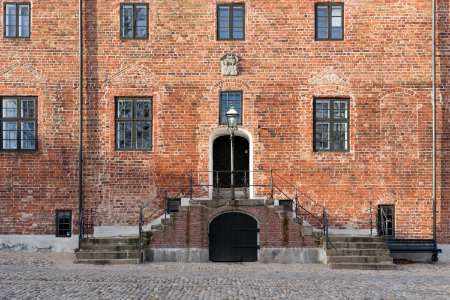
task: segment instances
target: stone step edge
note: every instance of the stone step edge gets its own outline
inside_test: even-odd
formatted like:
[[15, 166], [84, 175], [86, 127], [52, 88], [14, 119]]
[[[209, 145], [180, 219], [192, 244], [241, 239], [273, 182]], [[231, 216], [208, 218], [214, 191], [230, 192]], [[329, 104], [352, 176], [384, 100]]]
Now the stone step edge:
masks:
[[109, 265], [128, 264], [139, 264], [141, 263], [140, 259], [77, 259], [72, 263], [77, 264], [88, 264], [105, 265]]
[[336, 263], [332, 262], [327, 265], [332, 269], [363, 269], [370, 270], [370, 268], [374, 268], [374, 270], [378, 269], [379, 270], [383, 270], [383, 268], [387, 268], [384, 270], [396, 270], [398, 269], [397, 265], [391, 262], [369, 263]]

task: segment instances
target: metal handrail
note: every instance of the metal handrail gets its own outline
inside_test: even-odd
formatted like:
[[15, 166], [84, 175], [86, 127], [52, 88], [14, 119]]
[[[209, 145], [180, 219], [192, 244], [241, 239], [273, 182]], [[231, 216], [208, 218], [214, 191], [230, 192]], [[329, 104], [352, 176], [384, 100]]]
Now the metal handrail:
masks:
[[[191, 170], [188, 175], [181, 176], [181, 179], [189, 178], [188, 184], [174, 186], [170, 188], [164, 189], [165, 195], [165, 204], [164, 219], [167, 219], [167, 208], [169, 199], [179, 199], [186, 195], [186, 191], [189, 190], [189, 199], [193, 199], [195, 195], [195, 188], [200, 187], [208, 188], [212, 187], [221, 188], [218, 179], [220, 173], [238, 174], [242, 172], [243, 182], [243, 186], [238, 186], [244, 188], [247, 194], [247, 188], [252, 187], [263, 187], [270, 188], [270, 199], [276, 199], [275, 191], [290, 200], [295, 199], [295, 212], [297, 216], [306, 215], [319, 223], [319, 228], [322, 227], [326, 246], [329, 247], [331, 243], [328, 234], [329, 222], [327, 213], [325, 207], [313, 199], [307, 194], [272, 170], [257, 170], [213, 171]], [[250, 184], [247, 175], [251, 173], [268, 174], [270, 180], [268, 184]], [[143, 249], [143, 231], [144, 217], [143, 208], [147, 207], [151, 202], [144, 205], [139, 205], [139, 236], [142, 249]], [[209, 174], [213, 172], [213, 179], [211, 185], [208, 177], [208, 183], [202, 183], [193, 179], [203, 174]], [[321, 213], [316, 214], [309, 208], [302, 204], [298, 196], [299, 194], [310, 202], [314, 208], [320, 209]], [[291, 194], [282, 188], [283, 183], [289, 185], [287, 186], [295, 191]], [[177, 188], [178, 190], [175, 196], [169, 197], [169, 192]], [[278, 184], [275, 179], [282, 181]], [[200, 192], [205, 192], [205, 189]]]

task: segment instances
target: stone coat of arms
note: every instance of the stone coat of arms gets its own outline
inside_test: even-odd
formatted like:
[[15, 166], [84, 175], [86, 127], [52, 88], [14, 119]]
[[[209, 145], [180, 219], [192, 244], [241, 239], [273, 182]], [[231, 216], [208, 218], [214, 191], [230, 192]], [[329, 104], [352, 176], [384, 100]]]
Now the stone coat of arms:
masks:
[[224, 76], [237, 76], [238, 74], [238, 67], [239, 59], [236, 55], [232, 53], [228, 53], [221, 58], [222, 74]]

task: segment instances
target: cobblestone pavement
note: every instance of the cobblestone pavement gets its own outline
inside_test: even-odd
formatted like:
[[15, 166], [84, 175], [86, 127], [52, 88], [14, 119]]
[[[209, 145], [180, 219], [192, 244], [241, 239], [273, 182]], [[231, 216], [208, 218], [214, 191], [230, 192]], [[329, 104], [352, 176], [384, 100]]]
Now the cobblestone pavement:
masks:
[[320, 264], [293, 264], [289, 265], [252, 263], [235, 264], [217, 263], [148, 263], [140, 265], [125, 265], [105, 266], [77, 265], [73, 264], [74, 254], [66, 254], [34, 253], [30, 254], [0, 251], [0, 299], [450, 299], [450, 263], [400, 265], [398, 271], [331, 270]]

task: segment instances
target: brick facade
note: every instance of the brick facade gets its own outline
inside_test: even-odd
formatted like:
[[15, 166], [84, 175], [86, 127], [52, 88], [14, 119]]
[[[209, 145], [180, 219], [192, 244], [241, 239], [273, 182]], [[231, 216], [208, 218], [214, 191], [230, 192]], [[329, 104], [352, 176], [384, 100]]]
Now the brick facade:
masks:
[[[167, 1], [145, 0], [140, 2], [149, 3], [149, 38], [142, 40], [120, 40], [119, 4], [125, 1], [86, 1], [84, 9], [85, 38], [84, 191], [86, 206], [96, 208], [99, 215], [99, 225], [137, 225], [138, 205], [150, 203], [145, 209], [146, 220], [150, 221], [163, 213], [165, 189], [180, 184], [180, 178], [191, 170], [210, 170], [210, 136], [224, 125], [218, 125], [220, 91], [243, 91], [243, 124], [239, 127], [251, 137], [251, 170], [275, 170], [319, 203], [327, 207], [332, 224], [340, 228], [368, 229], [369, 220], [368, 208], [383, 204], [395, 204], [396, 237], [420, 238], [432, 236], [432, 199], [431, 14], [431, 1], [344, 1], [344, 41], [314, 41], [314, 3], [323, 1], [238, 1], [245, 4], [245, 41], [218, 41], [216, 37], [216, 4], [235, 1]], [[0, 152], [0, 234], [54, 234], [55, 209], [73, 209], [75, 227], [78, 205], [78, 30], [78, 7], [76, 1], [50, 1], [31, 1], [31, 37], [27, 39], [2, 38], [0, 45], [0, 95], [30, 95], [38, 97], [38, 149], [34, 152]], [[439, 95], [438, 218], [440, 242], [450, 242], [447, 170], [447, 82], [448, 2], [439, 1]], [[151, 96], [153, 100], [153, 147], [151, 151], [116, 151], [115, 146], [115, 98]], [[318, 97], [349, 98], [350, 148], [348, 152], [313, 152], [313, 100]], [[222, 76], [220, 59], [227, 53], [234, 53], [241, 59], [238, 77]], [[267, 182], [267, 177], [254, 176], [253, 181]], [[266, 196], [260, 188], [254, 196]], [[208, 182], [206, 174], [199, 181]]]

